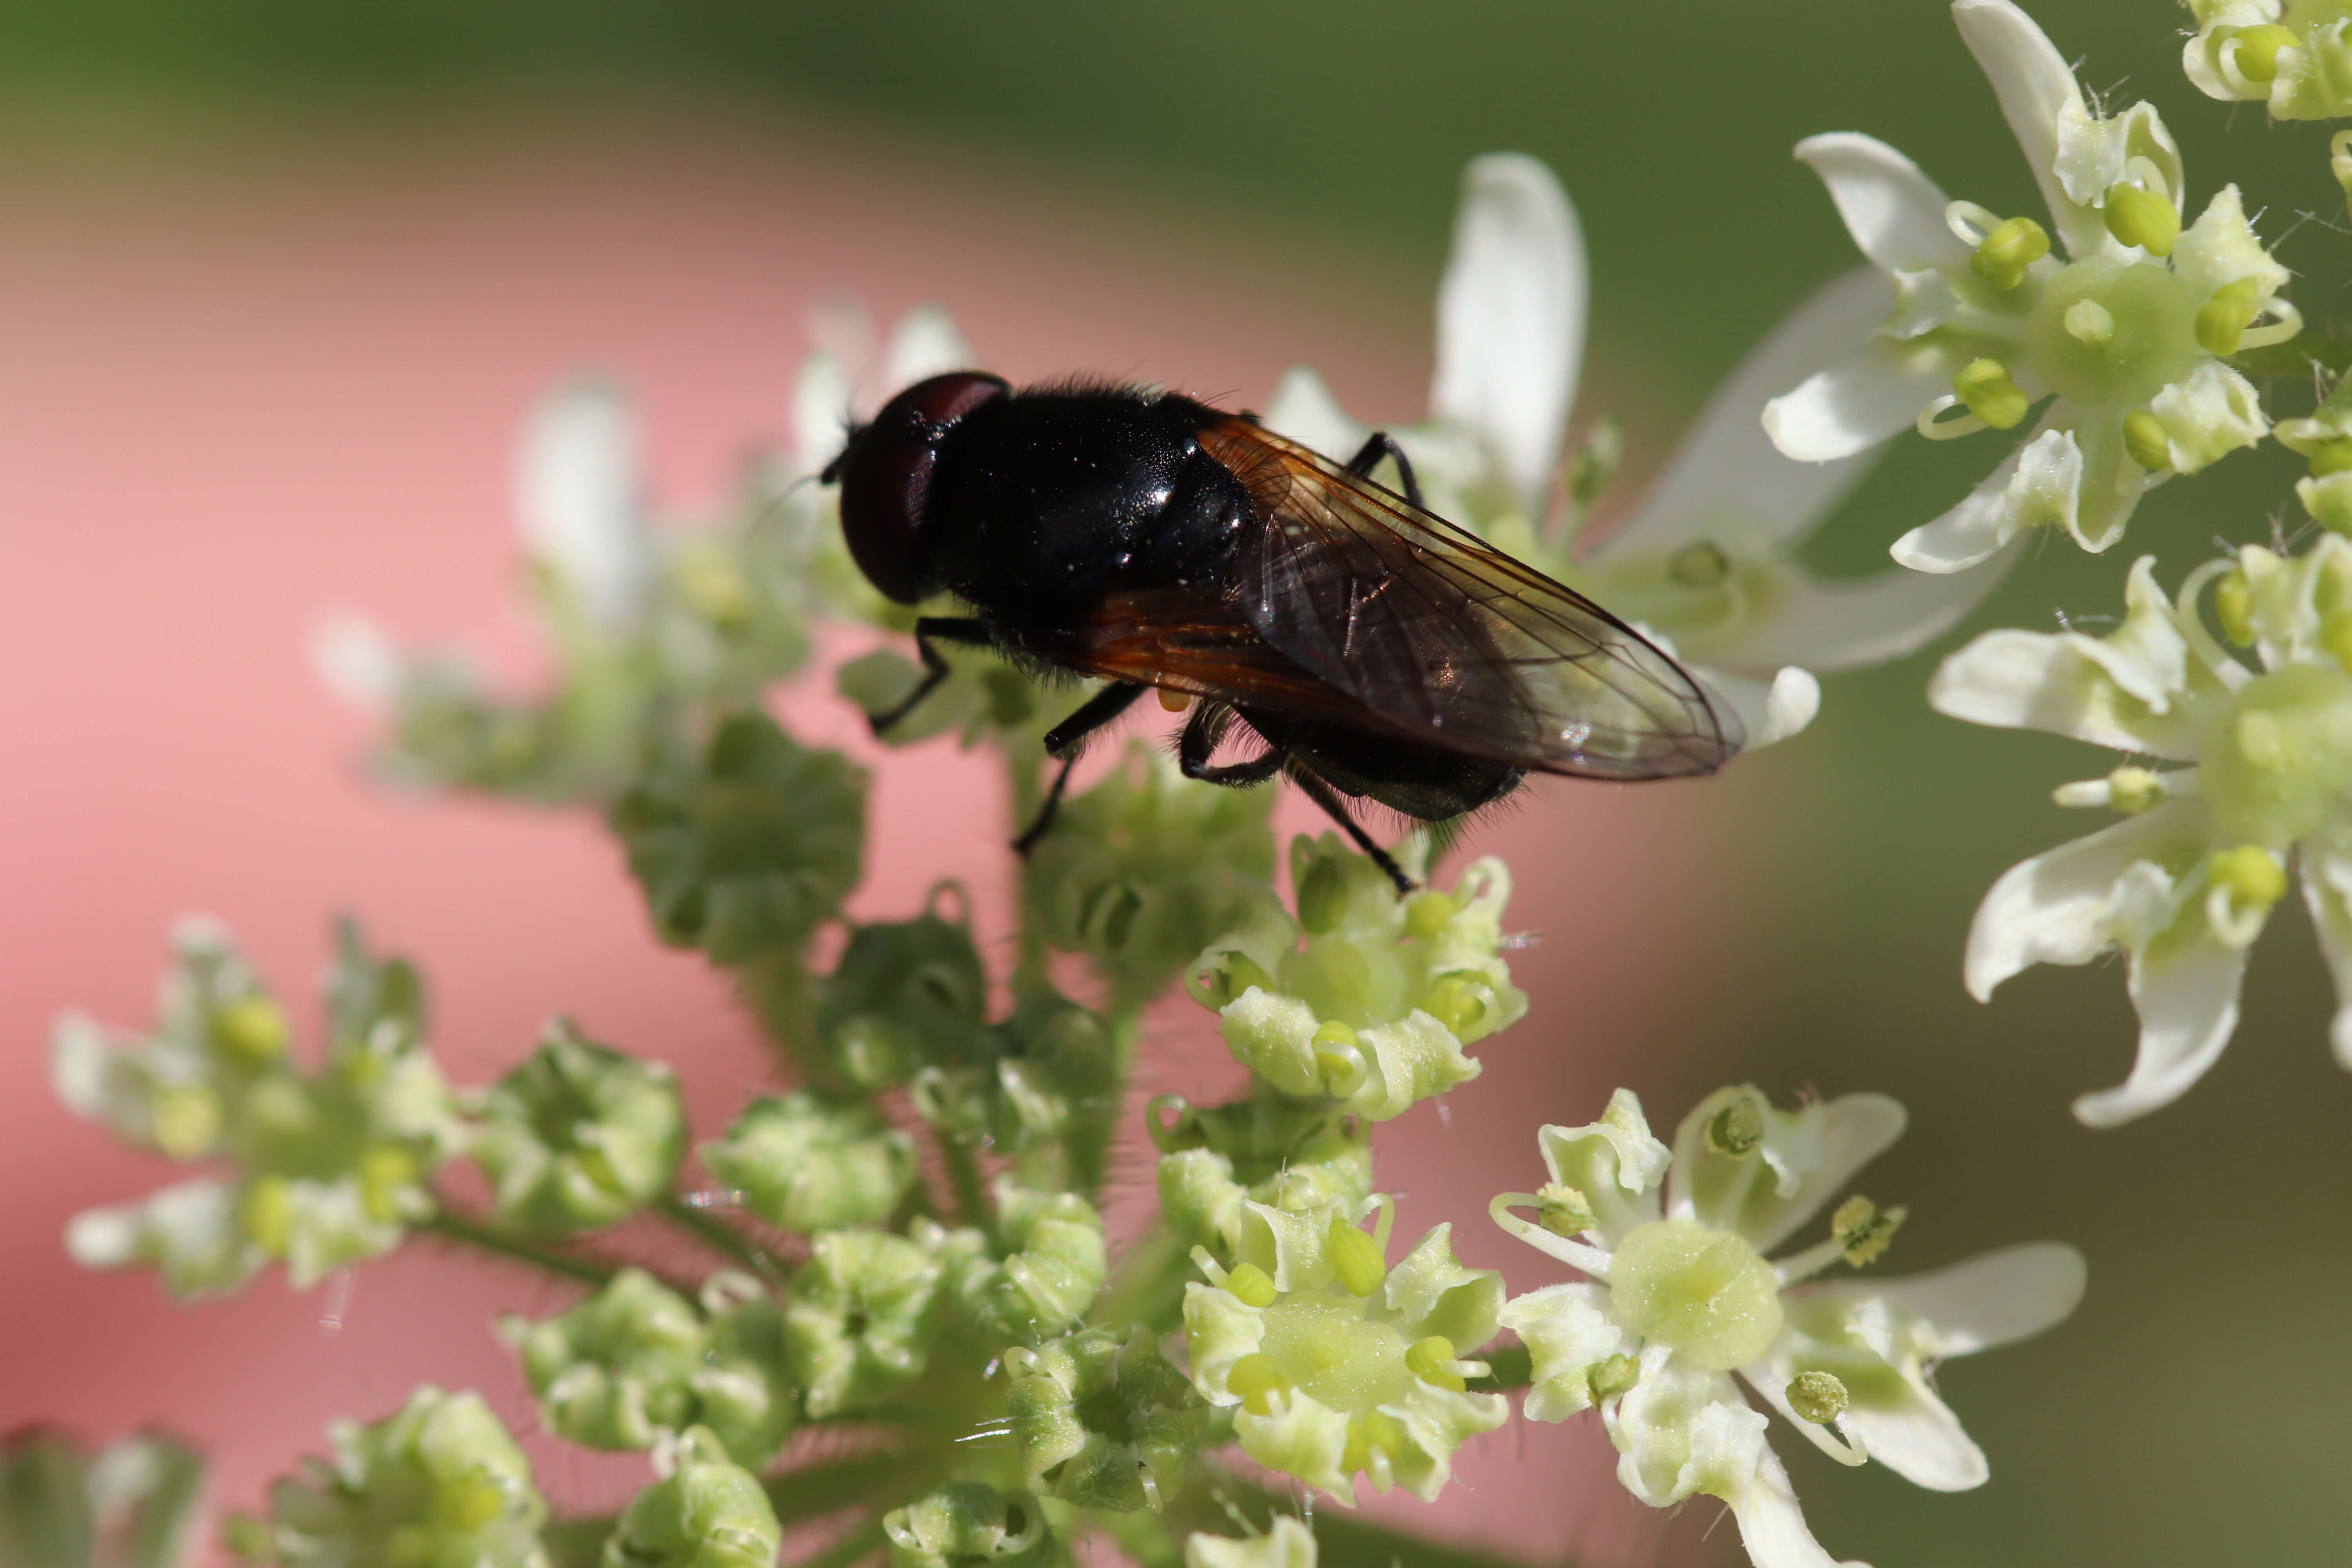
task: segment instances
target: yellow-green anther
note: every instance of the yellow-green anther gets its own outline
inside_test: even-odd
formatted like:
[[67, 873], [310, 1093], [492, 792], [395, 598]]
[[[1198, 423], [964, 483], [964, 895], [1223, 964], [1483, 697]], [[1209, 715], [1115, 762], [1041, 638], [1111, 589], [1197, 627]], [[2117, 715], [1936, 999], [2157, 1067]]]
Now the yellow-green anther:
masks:
[[1367, 1298], [1381, 1288], [1386, 1278], [1385, 1262], [1379, 1247], [1373, 1238], [1335, 1214], [1328, 1229], [1327, 1250], [1339, 1281], [1353, 1297]]
[[2251, 324], [2260, 305], [2260, 282], [2246, 278], [2217, 289], [2199, 310], [2195, 321], [2195, 336], [2200, 347], [2220, 357], [2237, 353], [2245, 329]]
[[1465, 1391], [1466, 1381], [1451, 1369], [1455, 1357], [1455, 1347], [1447, 1337], [1433, 1335], [1417, 1342], [1407, 1349], [1404, 1359], [1407, 1367], [1417, 1378], [1456, 1393]]
[[401, 1190], [415, 1183], [420, 1173], [415, 1158], [404, 1149], [394, 1144], [377, 1144], [362, 1151], [356, 1165], [363, 1205], [370, 1217], [380, 1223], [391, 1223], [400, 1216], [396, 1199]]
[[2144, 409], [2135, 409], [2126, 415], [2123, 424], [2123, 436], [2126, 453], [2138, 467], [2150, 472], [2162, 472], [2170, 468], [2169, 437], [2161, 421], [2152, 413]]
[[2351, 674], [2352, 672], [2352, 610], [2339, 609], [2328, 613], [2322, 620], [2319, 637], [2320, 646]]
[[1486, 1016], [1486, 1003], [1472, 984], [1458, 976], [1447, 976], [1433, 985], [1422, 1009], [1436, 1019], [1458, 1038], [1466, 1039], [1471, 1032]]
[[1245, 1408], [1255, 1415], [1264, 1416], [1271, 1414], [1271, 1399], [1276, 1394], [1287, 1392], [1292, 1384], [1274, 1358], [1262, 1352], [1244, 1356], [1234, 1364], [1227, 1373], [1227, 1387], [1241, 1398]]
[[1815, 1425], [1824, 1425], [1836, 1419], [1847, 1407], [1850, 1402], [1848, 1392], [1843, 1382], [1832, 1373], [1820, 1370], [1811, 1370], [1801, 1373], [1788, 1384], [1787, 1396], [1790, 1406], [1800, 1418]]
[[1328, 1085], [1345, 1084], [1362, 1068], [1363, 1058], [1358, 1050], [1359, 1037], [1351, 1026], [1337, 1019], [1323, 1022], [1317, 1029], [1311, 1040], [1316, 1063]]
[[2274, 25], [2260, 25], [2237, 29], [2229, 39], [2235, 44], [2233, 61], [2237, 72], [2251, 82], [2268, 83], [2275, 78], [2278, 68], [2278, 54], [2282, 49], [2295, 47], [2297, 41], [2294, 35], [2286, 28]]
[[1459, 911], [1460, 906], [1450, 895], [1433, 890], [1425, 890], [1410, 900], [1405, 909], [1405, 926], [1408, 933], [1416, 939], [1428, 940], [1439, 934]]
[[2023, 420], [2031, 404], [2012, 379], [2005, 366], [1999, 360], [1981, 358], [1963, 368], [1954, 378], [1954, 392], [1969, 412], [1990, 427], [2000, 429], [2013, 428]]
[[1538, 1223], [1555, 1235], [1572, 1237], [1591, 1229], [1598, 1220], [1584, 1194], [1574, 1187], [1557, 1183], [1547, 1183], [1536, 1194]]
[[2330, 141], [2330, 170], [2346, 195], [2347, 213], [2352, 213], [2352, 132], [2338, 132]]
[[1340, 1465], [1342, 1472], [1351, 1475], [1367, 1468], [1375, 1450], [1387, 1455], [1392, 1459], [1405, 1452], [1410, 1436], [1395, 1418], [1376, 1409], [1350, 1421]]
[[2114, 336], [2116, 323], [2114, 314], [2096, 300], [2085, 298], [2075, 301], [2067, 308], [2062, 320], [2066, 332], [2079, 342], [2095, 347], [2106, 345]]
[[2210, 883], [2227, 890], [2234, 901], [2242, 908], [2267, 909], [2280, 900], [2287, 890], [2287, 876], [2284, 868], [2273, 854], [2259, 845], [2242, 845], [2215, 853], [2209, 866]]
[[2315, 446], [2307, 455], [2311, 476], [2316, 478], [2352, 469], [2352, 437], [2341, 437], [2322, 442]]
[[1856, 1194], [1839, 1205], [1832, 1216], [1832, 1232], [1847, 1264], [1859, 1268], [1875, 1261], [1885, 1252], [1897, 1228], [1907, 1216], [1907, 1210], [1900, 1205], [1882, 1211], [1868, 1198]]
[[282, 1055], [288, 1044], [289, 1027], [284, 1015], [276, 1003], [266, 995], [247, 994], [221, 1007], [212, 1015], [211, 1031], [215, 1044], [226, 1055], [247, 1066], [258, 1066]]
[[2051, 253], [2051, 240], [2046, 231], [2031, 217], [2020, 216], [2008, 219], [1995, 226], [1972, 254], [1969, 266], [1976, 276], [2002, 291], [2014, 289], [2024, 280], [2032, 263]]
[[241, 1216], [246, 1232], [266, 1255], [283, 1257], [291, 1236], [292, 1208], [290, 1183], [281, 1175], [267, 1174], [255, 1179], [247, 1189], [241, 1204]]
[[1272, 995], [1277, 989], [1271, 976], [1253, 960], [1239, 952], [1227, 952], [1219, 955], [1203, 975], [1203, 986], [1210, 1005], [1221, 1010], [1254, 986]]
[[189, 1159], [211, 1152], [219, 1137], [225, 1118], [220, 1095], [203, 1084], [161, 1086], [155, 1092], [151, 1112], [152, 1140], [159, 1152], [175, 1158]]
[[1223, 1288], [1250, 1307], [1262, 1310], [1271, 1306], [1278, 1297], [1278, 1291], [1272, 1278], [1255, 1264], [1242, 1262], [1227, 1274]]
[[2152, 256], [2162, 257], [2170, 253], [2180, 233], [2179, 216], [2169, 198], [2126, 181], [2108, 187], [2102, 212], [2108, 230], [2121, 244], [2140, 247]]
[[2164, 797], [2165, 788], [2159, 775], [2147, 768], [2127, 764], [2116, 768], [2109, 776], [2110, 804], [2114, 809], [2126, 815], [2136, 815], [2150, 808]]
[[1761, 1112], [1752, 1097], [1742, 1094], [1707, 1122], [1706, 1138], [1709, 1148], [1718, 1153], [1736, 1158], [1747, 1154], [1761, 1141], [1765, 1129]]
[[1592, 1400], [1596, 1405], [1630, 1390], [1638, 1379], [1639, 1363], [1631, 1353], [1618, 1353], [1592, 1364], [1587, 1371], [1587, 1380]]
[[1667, 565], [1668, 574], [1674, 582], [1685, 587], [1701, 588], [1717, 586], [1730, 575], [1732, 563], [1721, 547], [1711, 541], [1702, 541], [1682, 549], [1670, 558]]
[[2242, 569], [2226, 574], [2215, 586], [2215, 613], [2222, 632], [2231, 642], [2240, 647], [2251, 646], [2254, 639], [2252, 622], [2252, 587]]

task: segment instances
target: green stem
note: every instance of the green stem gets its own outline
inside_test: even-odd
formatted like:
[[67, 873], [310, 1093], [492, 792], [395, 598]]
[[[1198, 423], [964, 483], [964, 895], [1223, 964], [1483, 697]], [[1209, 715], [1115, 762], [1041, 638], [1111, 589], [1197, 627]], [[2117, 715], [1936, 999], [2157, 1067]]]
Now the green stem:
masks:
[[[1015, 910], [1018, 936], [1017, 959], [1012, 984], [1016, 993], [1046, 982], [1046, 949], [1041, 922], [1034, 917], [1036, 896], [1030, 862], [1024, 859], [1019, 866]], [[1008, 740], [1004, 746], [1012, 801], [1013, 831], [1025, 832], [1044, 801], [1037, 755], [1020, 742]]]
[[696, 1237], [712, 1250], [729, 1258], [764, 1278], [775, 1273], [775, 1263], [757, 1243], [708, 1211], [697, 1207], [672, 1194], [656, 1201], [655, 1211], [667, 1222]]
[[1472, 1353], [1475, 1359], [1485, 1362], [1490, 1369], [1487, 1376], [1468, 1380], [1467, 1388], [1474, 1392], [1497, 1392], [1527, 1387], [1532, 1381], [1531, 1353], [1524, 1345], [1499, 1347]]
[[598, 1516], [552, 1520], [541, 1529], [541, 1539], [548, 1553], [551, 1568], [597, 1568], [602, 1562], [604, 1542], [617, 1524], [617, 1515]]
[[811, 1465], [765, 1477], [761, 1482], [781, 1523], [787, 1527], [853, 1508], [873, 1508], [887, 1500], [921, 1493], [929, 1470], [898, 1450], [884, 1450]]
[[446, 1209], [416, 1228], [483, 1252], [524, 1264], [563, 1278], [600, 1286], [609, 1282], [620, 1269], [618, 1266], [571, 1254], [551, 1247], [502, 1234]]
[[994, 1215], [971, 1146], [951, 1132], [940, 1131], [937, 1138], [943, 1168], [948, 1178], [958, 1216], [967, 1225], [980, 1230], [994, 1247], [996, 1239]]
[[[1528, 1568], [1520, 1561], [1382, 1526], [1338, 1507], [1317, 1508], [1312, 1520], [1321, 1568]], [[1229, 1510], [1237, 1510], [1255, 1531], [1269, 1530], [1274, 1514], [1297, 1514], [1294, 1500], [1229, 1475], [1208, 1471], [1196, 1479], [1179, 1502], [1161, 1517], [1171, 1536], [1176, 1540], [1195, 1530], [1233, 1537], [1244, 1532]], [[1564, 1557], [1553, 1561], [1563, 1568], [1574, 1561]]]

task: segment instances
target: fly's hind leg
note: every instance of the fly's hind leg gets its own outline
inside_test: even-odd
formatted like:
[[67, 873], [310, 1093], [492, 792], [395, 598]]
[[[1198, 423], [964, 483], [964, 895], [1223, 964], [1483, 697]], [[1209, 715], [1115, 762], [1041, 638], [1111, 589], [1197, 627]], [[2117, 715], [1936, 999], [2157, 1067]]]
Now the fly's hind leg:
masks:
[[1368, 479], [1383, 458], [1393, 458], [1401, 479], [1401, 492], [1409, 504], [1416, 510], [1425, 511], [1427, 508], [1411, 461], [1394, 437], [1385, 431], [1375, 431], [1345, 467], [1349, 473]]
[[1045, 737], [1044, 743], [1047, 755], [1063, 760], [1062, 764], [1034, 819], [1012, 846], [1024, 858], [1051, 826], [1085, 740], [1117, 719], [1149, 688], [1138, 682], [1118, 682], [1102, 688]]
[[1242, 787], [1267, 781], [1279, 771], [1285, 753], [1271, 748], [1255, 759], [1222, 766], [1213, 765], [1211, 759], [1234, 716], [1232, 710], [1213, 701], [1196, 707], [1181, 735], [1178, 749], [1180, 769], [1185, 777], [1230, 787]]
[[917, 620], [913, 633], [925, 674], [912, 692], [884, 712], [867, 714], [871, 732], [878, 737], [898, 723], [949, 677], [950, 668], [933, 645], [935, 640], [984, 647], [993, 643], [982, 621], [967, 617], [922, 616]]
[[1343, 801], [1327, 782], [1296, 764], [1286, 772], [1292, 782], [1341, 826], [1360, 848], [1391, 879], [1402, 898], [1420, 890], [1418, 885], [1385, 849], [1376, 844], [1355, 820]]

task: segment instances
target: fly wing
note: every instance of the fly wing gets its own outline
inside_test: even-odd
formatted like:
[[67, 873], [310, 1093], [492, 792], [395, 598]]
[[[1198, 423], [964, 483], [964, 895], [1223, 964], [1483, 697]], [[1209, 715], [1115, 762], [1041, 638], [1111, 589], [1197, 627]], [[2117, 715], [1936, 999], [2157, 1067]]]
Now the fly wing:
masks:
[[1246, 485], [1268, 525], [1244, 547], [1239, 609], [1269, 645], [1415, 739], [1544, 771], [1606, 779], [1634, 780], [1714, 773], [1743, 741], [1737, 716], [1710, 700], [1689, 674], [1635, 631], [1573, 591], [1321, 456], [1238, 417], [1213, 421], [1201, 431], [1202, 445]]

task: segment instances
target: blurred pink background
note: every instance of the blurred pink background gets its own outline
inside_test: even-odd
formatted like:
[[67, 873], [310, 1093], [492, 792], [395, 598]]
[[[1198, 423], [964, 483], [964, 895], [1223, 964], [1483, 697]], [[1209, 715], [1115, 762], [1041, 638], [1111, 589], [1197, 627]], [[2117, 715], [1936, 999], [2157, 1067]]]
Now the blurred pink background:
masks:
[[[173, 918], [198, 910], [228, 921], [309, 1032], [330, 914], [347, 909], [426, 973], [440, 1056], [460, 1082], [494, 1077], [562, 1010], [600, 1037], [678, 1064], [705, 1135], [762, 1083], [767, 1059], [700, 961], [656, 947], [615, 849], [585, 817], [383, 796], [357, 774], [366, 729], [315, 684], [304, 639], [322, 610], [359, 607], [406, 636], [472, 642], [514, 680], [533, 674], [507, 501], [511, 440], [529, 401], [560, 373], [608, 368], [639, 393], [660, 500], [671, 508], [719, 495], [749, 445], [778, 432], [809, 306], [846, 286], [885, 319], [923, 298], [947, 305], [987, 363], [1017, 378], [1085, 368], [1261, 403], [1286, 365], [1309, 362], [1365, 416], [1414, 417], [1426, 390], [1433, 279], [1280, 236], [1222, 231], [1213, 209], [1130, 211], [1116, 189], [1038, 191], [912, 144], [847, 144], [804, 130], [680, 123], [645, 132], [487, 123], [415, 139], [177, 159], [99, 153], [0, 170], [0, 521], [10, 563], [0, 590], [0, 1426], [57, 1419], [96, 1439], [157, 1419], [212, 1450], [216, 1502], [244, 1507], [336, 1417], [383, 1415], [419, 1380], [480, 1388], [520, 1430], [534, 1426], [518, 1373], [486, 1326], [497, 1310], [549, 1310], [565, 1295], [520, 1273], [417, 1247], [300, 1298], [271, 1278], [231, 1301], [176, 1308], [150, 1276], [81, 1273], [58, 1241], [73, 1211], [146, 1192], [179, 1174], [68, 1116], [47, 1088], [47, 1027], [61, 1007], [143, 1026]], [[1737, 864], [1783, 764], [1767, 756], [1716, 784], [1641, 791], [1547, 785], [1472, 842], [1509, 857], [1519, 883], [1510, 923], [1543, 938], [1514, 964], [1535, 1001], [1530, 1022], [1481, 1047], [1486, 1079], [1387, 1127], [1381, 1150], [1406, 1236], [1453, 1216], [1464, 1254], [1526, 1289], [1559, 1276], [1484, 1221], [1486, 1196], [1535, 1180], [1534, 1126], [1591, 1120], [1615, 1082], [1632, 1083], [1670, 1121], [1738, 1019], [1727, 996], [1765, 980], [1770, 921], [1740, 908]], [[1534, 1554], [1689, 1560], [1717, 1506], [1668, 1521], [1621, 1495], [1597, 1429], [1523, 1426], [1515, 1421], [1469, 1451], [1441, 1512], [1386, 1510]], [[985, 910], [1005, 884], [1001, 797], [992, 769], [940, 741], [882, 763], [862, 915], [906, 914], [942, 873], [965, 879]], [[1234, 1073], [1202, 1012], [1180, 1003], [1157, 1022], [1143, 1087], [1220, 1088]], [[534, 1439], [541, 1482], [562, 1503], [608, 1500], [643, 1468]], [[876, 756], [818, 673], [782, 701], [802, 734]], [[1625, 408], [1628, 389], [1603, 371], [1581, 402]], [[1321, 826], [1291, 798], [1286, 828]]]

